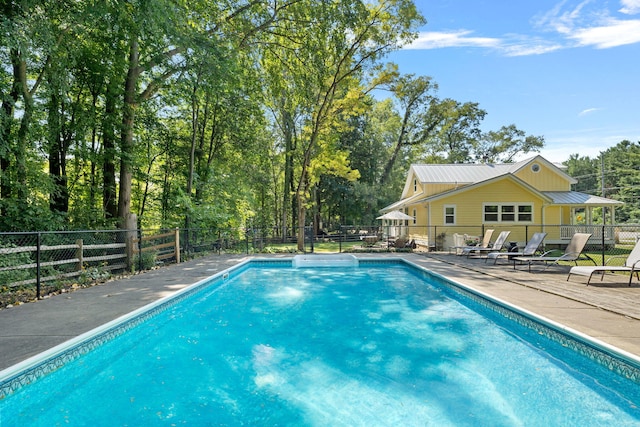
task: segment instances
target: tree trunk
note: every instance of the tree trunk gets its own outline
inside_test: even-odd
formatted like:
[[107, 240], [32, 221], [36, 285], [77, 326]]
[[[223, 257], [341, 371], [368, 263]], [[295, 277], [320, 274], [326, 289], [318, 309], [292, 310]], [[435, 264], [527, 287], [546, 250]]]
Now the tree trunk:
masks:
[[107, 87], [105, 103], [105, 118], [103, 126], [103, 197], [102, 204], [105, 215], [105, 219], [117, 218], [116, 170], [115, 163], [116, 159], [115, 138], [114, 124], [116, 123], [116, 97], [114, 85], [108, 82]]
[[283, 134], [285, 141], [285, 159], [284, 182], [282, 218], [281, 227], [282, 225], [282, 237], [284, 242], [287, 234], [288, 220], [288, 213], [290, 208], [292, 222], [291, 225], [293, 231], [295, 224], [294, 217], [295, 207], [295, 203], [292, 197], [294, 187], [293, 178], [294, 171], [293, 164], [293, 157], [295, 149], [295, 142], [293, 132], [294, 126], [291, 114], [282, 107]]
[[191, 144], [189, 155], [188, 175], [186, 193], [189, 198], [192, 198], [193, 187], [195, 171], [195, 158], [196, 146], [198, 139], [198, 135], [199, 107], [197, 99], [197, 85], [194, 84], [191, 101], [192, 115]]
[[[17, 60], [18, 55], [16, 50], [11, 50], [11, 59], [13, 63], [14, 73], [14, 81], [8, 97], [3, 99], [2, 110], [0, 136], [0, 199], [9, 199], [12, 195], [12, 182], [10, 170], [12, 163], [10, 153], [13, 151], [10, 143], [14, 111], [14, 106], [18, 100], [20, 92], [19, 75]], [[6, 207], [3, 203], [2, 207], [3, 211]], [[4, 217], [5, 212], [0, 212]]]
[[126, 220], [131, 212], [132, 181], [134, 137], [134, 127], [135, 109], [137, 105], [136, 89], [140, 71], [138, 66], [139, 62], [139, 45], [137, 40], [134, 35], [130, 44], [129, 63], [129, 67], [125, 84], [122, 126], [121, 149], [120, 174], [120, 180], [118, 204], [118, 216], [121, 228], [126, 226]]
[[60, 100], [55, 88], [52, 87], [49, 103], [48, 114], [49, 139], [48, 143], [49, 147], [49, 173], [53, 186], [50, 192], [49, 199], [49, 207], [52, 212], [57, 212], [64, 213], [68, 212], [69, 202], [69, 194], [67, 185], [66, 168], [66, 151], [62, 140], [60, 106]]
[[297, 208], [298, 231], [297, 236], [297, 247], [298, 251], [304, 251], [305, 245], [305, 232], [306, 210], [302, 192], [297, 192], [296, 197], [298, 210]]
[[16, 84], [21, 88], [22, 96], [24, 104], [24, 111], [21, 119], [17, 137], [17, 143], [15, 148], [16, 168], [16, 177], [15, 184], [18, 203], [22, 203], [26, 206], [28, 194], [27, 183], [27, 168], [26, 164], [27, 152], [27, 142], [31, 121], [33, 114], [33, 99], [31, 94], [27, 87], [27, 83], [26, 62], [20, 58], [19, 52], [15, 51], [15, 57], [11, 56], [14, 62], [13, 67]]
[[392, 155], [387, 162], [384, 168], [379, 183], [381, 187], [386, 184], [390, 176], [396, 161], [398, 155], [401, 149], [405, 144], [405, 137], [407, 130], [407, 126], [410, 114], [408, 107], [404, 115], [402, 124], [401, 129], [396, 142]]

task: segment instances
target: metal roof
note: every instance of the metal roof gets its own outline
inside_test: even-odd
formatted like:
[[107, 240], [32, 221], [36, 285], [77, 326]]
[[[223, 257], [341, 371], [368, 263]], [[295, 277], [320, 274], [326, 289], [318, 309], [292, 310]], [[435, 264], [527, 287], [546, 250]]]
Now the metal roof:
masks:
[[488, 163], [482, 164], [413, 164], [411, 167], [420, 182], [425, 183], [471, 184], [485, 181], [500, 176], [508, 174], [514, 174], [522, 168], [535, 161], [544, 162], [556, 168], [557, 172], [565, 176], [571, 183], [575, 183], [575, 179], [567, 175], [559, 165], [547, 161], [539, 156], [513, 163], [499, 164], [492, 164]]
[[464, 164], [431, 164], [427, 165], [417, 164], [412, 166], [419, 181], [423, 183], [450, 183], [469, 184], [484, 181], [508, 173], [511, 165]]
[[624, 205], [624, 202], [583, 193], [570, 191], [559, 191], [555, 192], [541, 192], [553, 200], [553, 204], [572, 205], [594, 205], [603, 206], [601, 205], [610, 206], [615, 205], [619, 206]]

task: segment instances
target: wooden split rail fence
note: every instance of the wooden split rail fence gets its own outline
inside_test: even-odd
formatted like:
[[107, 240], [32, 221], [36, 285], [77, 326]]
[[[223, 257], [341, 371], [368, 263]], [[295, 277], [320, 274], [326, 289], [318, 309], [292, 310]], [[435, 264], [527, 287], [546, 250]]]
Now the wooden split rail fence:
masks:
[[[161, 234], [144, 236], [139, 240], [135, 231], [130, 234], [126, 242], [118, 243], [94, 244], [87, 244], [81, 239], [76, 240], [74, 244], [17, 246], [0, 248], [0, 257], [25, 253], [30, 254], [28, 258], [35, 261], [16, 265], [0, 266], [0, 273], [24, 270], [31, 271], [36, 270], [35, 277], [8, 283], [0, 283], [1, 286], [12, 287], [37, 284], [37, 297], [40, 297], [40, 283], [83, 275], [89, 265], [100, 265], [100, 270], [125, 270], [133, 265], [135, 255], [141, 253], [155, 253], [155, 260], [162, 260], [175, 259], [176, 264], [180, 262], [180, 247], [179, 228], [174, 231]], [[43, 254], [55, 251], [64, 254], [68, 258], [44, 261], [40, 261]], [[58, 272], [43, 277], [40, 270], [48, 267], [55, 268], [61, 266], [67, 266], [62, 268], [67, 272]], [[163, 242], [154, 245], [142, 246], [143, 242], [150, 242], [159, 240]], [[98, 251], [103, 251], [115, 252], [111, 254], [89, 255]]]

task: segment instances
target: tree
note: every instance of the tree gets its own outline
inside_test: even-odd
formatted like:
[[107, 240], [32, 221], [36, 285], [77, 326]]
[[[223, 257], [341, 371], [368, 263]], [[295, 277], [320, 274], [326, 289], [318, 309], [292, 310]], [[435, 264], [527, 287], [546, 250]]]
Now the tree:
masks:
[[616, 218], [619, 222], [636, 223], [640, 223], [640, 170], [640, 142], [634, 143], [628, 140], [624, 140], [614, 146], [601, 153], [600, 165], [603, 169], [600, 171], [602, 187], [601, 192], [602, 196], [619, 200], [625, 202], [625, 205], [616, 209]]
[[581, 157], [577, 154], [572, 154], [568, 160], [564, 163], [567, 167], [567, 173], [578, 180], [573, 190], [622, 201], [626, 205], [616, 208], [616, 222], [623, 223], [640, 223], [640, 187], [638, 183], [640, 179], [640, 142], [634, 143], [627, 140], [623, 140], [615, 146], [601, 152], [599, 157], [593, 159], [586, 156]]
[[[298, 149], [295, 192], [298, 226], [305, 225], [307, 208], [313, 204], [312, 189], [319, 181], [321, 175], [329, 173], [347, 177], [353, 174], [347, 164], [347, 155], [336, 150], [335, 131], [342, 126], [337, 119], [347, 117], [361, 107], [365, 93], [372, 88], [361, 87], [360, 82], [382, 56], [413, 37], [413, 28], [423, 21], [412, 2], [402, 0], [385, 0], [372, 4], [350, 1], [327, 4], [304, 4], [301, 9], [294, 9], [298, 17], [303, 15], [302, 26], [289, 33], [295, 42], [282, 46], [286, 52], [293, 48], [295, 54], [287, 57], [292, 63], [282, 63], [286, 70], [284, 74], [294, 86], [292, 90], [298, 95], [293, 98], [302, 104], [292, 106], [290, 112], [301, 111], [304, 115], [301, 128]], [[298, 233], [298, 249], [304, 248], [304, 233]], [[277, 58], [281, 56], [280, 49], [272, 55]], [[281, 46], [277, 41], [274, 45]]]
[[474, 154], [475, 160], [487, 163], [508, 163], [512, 162], [514, 157], [519, 154], [526, 154], [532, 152], [539, 152], [544, 146], [545, 141], [543, 136], [527, 136], [524, 131], [520, 130], [513, 124], [501, 127], [499, 131], [490, 131], [482, 135]]
[[394, 148], [385, 166], [380, 179], [380, 186], [386, 184], [401, 150], [405, 147], [418, 146], [424, 144], [431, 137], [434, 130], [441, 122], [441, 117], [434, 113], [437, 109], [438, 100], [435, 95], [438, 87], [430, 77], [408, 75], [398, 77], [391, 86], [391, 90], [394, 95], [401, 110], [402, 123], [397, 136]]
[[600, 185], [599, 184], [599, 168], [597, 159], [591, 159], [586, 156], [580, 156], [577, 154], [572, 154], [567, 161], [562, 163], [567, 167], [567, 173], [578, 180], [573, 189], [574, 191], [583, 192], [589, 194], [598, 194]]
[[[59, 44], [63, 31], [50, 17], [62, 14], [60, 6], [57, 2], [16, 2], [3, 2], [0, 20], [0, 55], [3, 65], [0, 75], [0, 93], [2, 105], [0, 109], [0, 212], [5, 229], [46, 228], [53, 226], [54, 217], [49, 213], [48, 202], [40, 194], [50, 194], [50, 188], [43, 170], [42, 160], [39, 156], [36, 141], [45, 139], [42, 124], [46, 122], [43, 102], [39, 95], [46, 83], [53, 56]], [[33, 187], [39, 190], [33, 198]]]
[[468, 102], [463, 104], [452, 99], [444, 99], [433, 106], [429, 113], [439, 121], [438, 125], [430, 139], [425, 160], [438, 163], [465, 163], [471, 161], [482, 134], [480, 124], [486, 114], [484, 110], [480, 109], [477, 103]]
[[[187, 9], [178, 7], [178, 3], [162, 0], [155, 0], [151, 2], [141, 2], [137, 8], [133, 8], [129, 16], [128, 51], [128, 62], [124, 87], [122, 123], [120, 177], [118, 204], [118, 215], [123, 225], [130, 212], [132, 173], [131, 155], [134, 148], [135, 111], [140, 102], [150, 99], [167, 80], [185, 70], [181, 56], [187, 52], [196, 41], [215, 49], [218, 43], [223, 43], [238, 49], [245, 48], [256, 34], [269, 28], [276, 20], [281, 9], [288, 7], [289, 3], [268, 3], [257, 0], [248, 3], [214, 4], [207, 2], [190, 4]], [[182, 20], [187, 15], [190, 19]]]

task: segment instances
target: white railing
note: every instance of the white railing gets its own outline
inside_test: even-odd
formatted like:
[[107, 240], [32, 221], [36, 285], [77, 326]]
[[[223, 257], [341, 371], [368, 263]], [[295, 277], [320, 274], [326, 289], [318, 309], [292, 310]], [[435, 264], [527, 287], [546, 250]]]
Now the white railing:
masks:
[[615, 229], [613, 226], [591, 225], [573, 225], [569, 226], [560, 226], [560, 237], [564, 240], [570, 240], [575, 233], [589, 233], [592, 235], [589, 241], [594, 241], [601, 242], [603, 238], [603, 232], [605, 242], [612, 242], [615, 238]]

